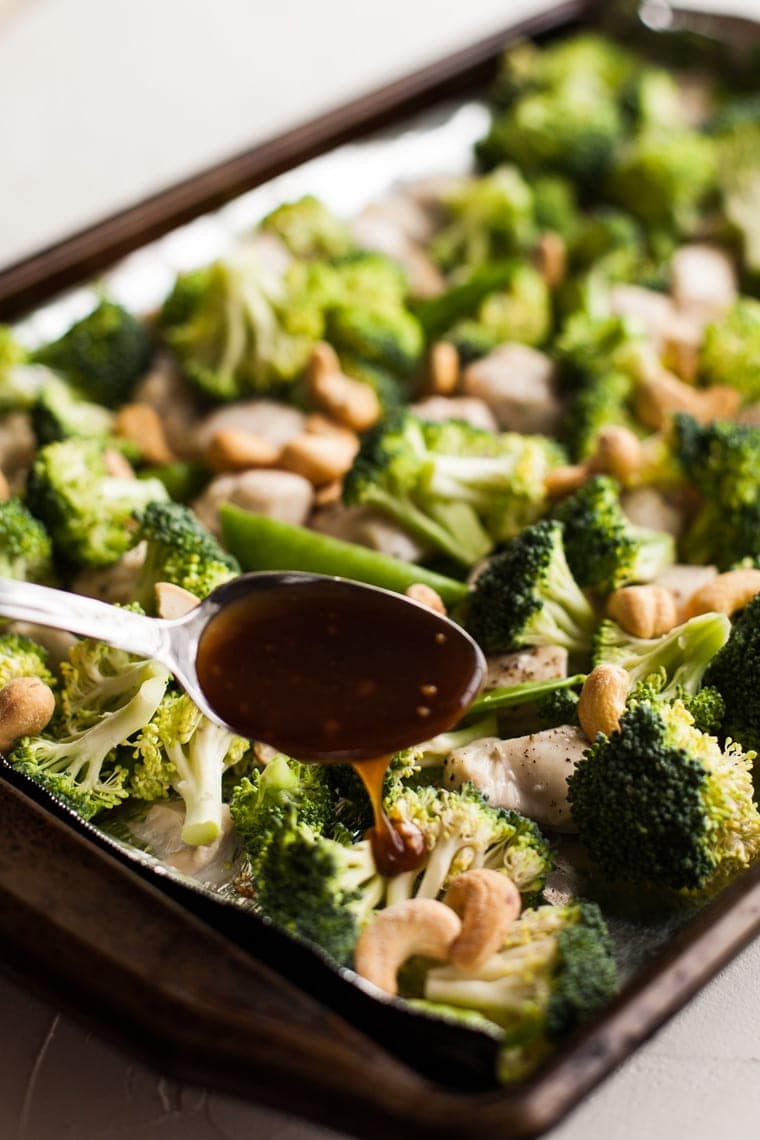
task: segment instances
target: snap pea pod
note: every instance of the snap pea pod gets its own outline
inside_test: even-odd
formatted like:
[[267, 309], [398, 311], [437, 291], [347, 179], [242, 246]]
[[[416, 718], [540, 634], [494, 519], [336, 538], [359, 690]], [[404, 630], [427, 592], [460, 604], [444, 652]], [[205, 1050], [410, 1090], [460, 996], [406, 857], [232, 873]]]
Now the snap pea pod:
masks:
[[307, 528], [290, 524], [228, 505], [220, 510], [224, 546], [239, 560], [244, 570], [298, 570], [342, 577], [403, 593], [414, 583], [423, 583], [436, 591], [447, 606], [457, 605], [469, 592], [466, 584], [367, 548], [320, 534]]

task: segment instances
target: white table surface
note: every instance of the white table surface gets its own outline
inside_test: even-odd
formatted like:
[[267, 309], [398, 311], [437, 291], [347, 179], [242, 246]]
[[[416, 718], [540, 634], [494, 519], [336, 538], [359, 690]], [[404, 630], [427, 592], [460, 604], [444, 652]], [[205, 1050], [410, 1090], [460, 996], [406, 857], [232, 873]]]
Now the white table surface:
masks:
[[[541, 7], [535, 0], [384, 0], [379, 6], [340, 0], [99, 0], [0, 0], [0, 266], [214, 161], [497, 28], [516, 13]], [[110, 1046], [0, 974], [0, 1137], [12, 1140], [325, 1140], [334, 1134], [232, 1098], [175, 1082]], [[746, 951], [556, 1130], [550, 1140], [714, 1140], [728, 1130], [733, 1140], [756, 1140], [760, 1129], [760, 941]], [[743, 0], [744, 9], [760, 13], [758, 0]]]

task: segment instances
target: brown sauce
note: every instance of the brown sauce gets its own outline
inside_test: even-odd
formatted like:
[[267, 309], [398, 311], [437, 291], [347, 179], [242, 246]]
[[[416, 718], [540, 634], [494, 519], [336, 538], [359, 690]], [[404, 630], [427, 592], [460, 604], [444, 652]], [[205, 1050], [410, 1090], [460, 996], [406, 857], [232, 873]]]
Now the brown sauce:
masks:
[[298, 759], [322, 763], [351, 762], [362, 777], [373, 804], [376, 822], [370, 836], [378, 869], [390, 875], [419, 866], [424, 854], [424, 841], [416, 827], [394, 824], [382, 810], [382, 782], [391, 754], [442, 732], [457, 722], [477, 694], [483, 675], [483, 658], [473, 641], [456, 626], [426, 608], [393, 595], [340, 580], [297, 576], [285, 587], [256, 590], [223, 607], [201, 634], [196, 664], [199, 683], [212, 708], [239, 733], [267, 743]]

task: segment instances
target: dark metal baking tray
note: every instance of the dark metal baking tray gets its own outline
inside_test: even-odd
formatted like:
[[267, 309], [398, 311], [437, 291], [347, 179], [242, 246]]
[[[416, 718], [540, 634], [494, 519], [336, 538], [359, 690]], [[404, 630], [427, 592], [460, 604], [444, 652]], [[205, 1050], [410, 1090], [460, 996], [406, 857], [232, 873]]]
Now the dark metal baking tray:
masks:
[[[392, 1128], [409, 1137], [529, 1137], [550, 1126], [655, 1030], [760, 931], [760, 867], [744, 874], [698, 913], [687, 903], [673, 913], [653, 899], [637, 914], [607, 900], [607, 914], [624, 955], [625, 987], [600, 1018], [572, 1038], [529, 1080], [506, 1089], [495, 1086], [492, 1075], [497, 1044], [489, 1036], [406, 1011], [401, 1003], [379, 1001], [313, 952], [256, 916], [121, 846], [56, 803], [32, 783], [5, 766], [0, 804], [0, 932], [3, 963], [108, 1036], [128, 1042], [166, 1070], [285, 1108], [364, 1136], [387, 1136]], [[0, 319], [11, 319], [113, 264], [117, 259], [316, 155], [483, 87], [507, 42], [524, 35], [552, 36], [595, 18], [601, 5], [572, 0], [211, 169], [0, 273]], [[559, 874], [555, 892], [580, 885]], [[596, 888], [591, 879], [579, 884], [591, 894]]]

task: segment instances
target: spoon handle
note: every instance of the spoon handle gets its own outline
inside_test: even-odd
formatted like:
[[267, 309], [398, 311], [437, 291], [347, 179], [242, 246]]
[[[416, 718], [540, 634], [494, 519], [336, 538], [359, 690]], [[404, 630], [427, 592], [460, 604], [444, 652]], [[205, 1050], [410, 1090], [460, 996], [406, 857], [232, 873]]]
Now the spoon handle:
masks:
[[163, 622], [89, 598], [40, 585], [0, 577], [0, 616], [39, 624], [93, 638], [143, 657], [157, 658], [165, 663], [169, 647], [167, 634]]

